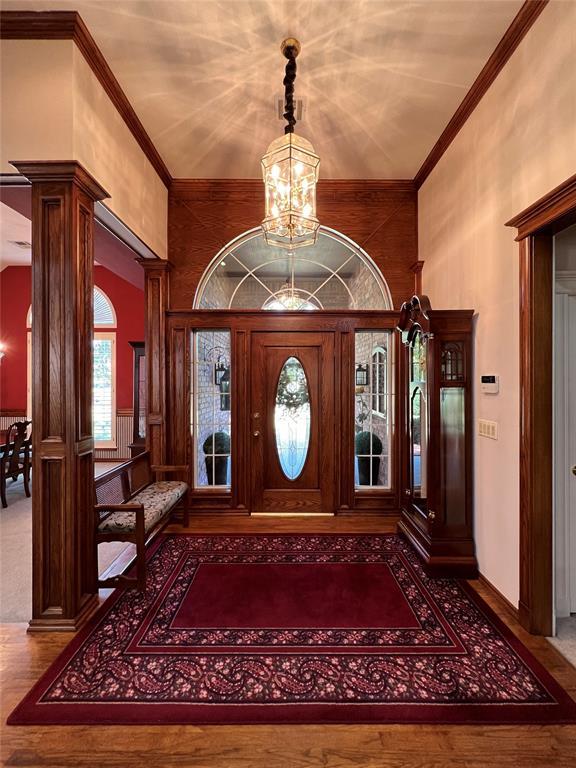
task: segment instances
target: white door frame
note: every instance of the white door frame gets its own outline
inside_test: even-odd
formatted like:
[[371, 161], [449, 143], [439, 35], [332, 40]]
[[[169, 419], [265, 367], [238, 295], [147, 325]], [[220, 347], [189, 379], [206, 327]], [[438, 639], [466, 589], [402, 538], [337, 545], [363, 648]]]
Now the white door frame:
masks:
[[571, 472], [571, 468], [576, 462], [576, 272], [556, 272], [555, 288], [554, 367], [554, 514], [555, 518], [554, 577], [554, 619], [576, 613], [576, 479]]

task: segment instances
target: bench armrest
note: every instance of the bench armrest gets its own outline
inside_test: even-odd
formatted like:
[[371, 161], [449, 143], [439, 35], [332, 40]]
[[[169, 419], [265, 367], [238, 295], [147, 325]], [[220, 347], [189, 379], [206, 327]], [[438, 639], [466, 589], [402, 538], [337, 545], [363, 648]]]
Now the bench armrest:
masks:
[[124, 504], [96, 504], [94, 508], [97, 513], [101, 513], [104, 512], [104, 514], [99, 514], [99, 525], [112, 515], [114, 511], [127, 511], [134, 512], [135, 516], [136, 531], [138, 535], [144, 536], [145, 526], [144, 506], [141, 504], [134, 504], [126, 503]]

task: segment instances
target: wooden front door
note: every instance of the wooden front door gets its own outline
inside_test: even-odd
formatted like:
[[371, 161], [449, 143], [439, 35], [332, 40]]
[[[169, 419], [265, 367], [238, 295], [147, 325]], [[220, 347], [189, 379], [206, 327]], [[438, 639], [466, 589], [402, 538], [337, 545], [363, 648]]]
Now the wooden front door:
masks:
[[332, 333], [310, 332], [258, 332], [252, 334], [251, 381], [251, 401], [252, 513], [333, 513], [335, 500], [335, 459], [334, 338]]

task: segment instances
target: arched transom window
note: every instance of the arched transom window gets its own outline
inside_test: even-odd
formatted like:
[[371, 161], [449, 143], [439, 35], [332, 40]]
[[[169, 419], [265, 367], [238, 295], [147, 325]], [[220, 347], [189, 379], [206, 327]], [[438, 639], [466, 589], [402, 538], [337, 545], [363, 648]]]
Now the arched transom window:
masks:
[[317, 242], [313, 245], [296, 249], [291, 252], [267, 244], [260, 228], [245, 233], [234, 240], [219, 252], [207, 270], [198, 288], [193, 308], [204, 309], [325, 310], [384, 310], [393, 308], [389, 289], [382, 275], [370, 257], [355, 243], [340, 233], [326, 227], [320, 227]]

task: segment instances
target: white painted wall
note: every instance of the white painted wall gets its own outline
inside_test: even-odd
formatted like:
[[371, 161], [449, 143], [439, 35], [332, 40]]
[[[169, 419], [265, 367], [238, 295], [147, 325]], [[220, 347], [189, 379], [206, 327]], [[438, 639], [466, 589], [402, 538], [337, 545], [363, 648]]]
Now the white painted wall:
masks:
[[13, 160], [26, 160], [71, 159], [73, 136], [72, 107], [73, 99], [73, 41], [33, 40], [2, 40], [0, 47], [0, 148], [1, 173], [16, 173], [15, 168], [9, 164]]
[[[481, 572], [514, 604], [519, 598], [519, 350], [518, 244], [514, 242], [515, 231], [504, 226], [505, 222], [576, 172], [576, 3], [552, 2], [546, 7], [419, 192], [419, 257], [425, 260], [422, 286], [436, 308], [474, 308], [477, 313], [475, 340], [475, 416], [500, 422], [499, 441], [475, 437], [475, 533]], [[481, 395], [478, 384], [480, 373], [500, 374], [500, 394], [496, 396]]]
[[112, 197], [103, 202], [161, 258], [167, 258], [167, 228], [168, 194], [166, 187], [145, 155], [94, 74], [79, 49], [74, 45], [73, 57], [74, 65], [74, 95], [73, 104], [74, 126], [74, 157], [101, 183]]
[[69, 40], [2, 40], [0, 51], [1, 58], [0, 93], [0, 172], [15, 173], [11, 160], [78, 160], [112, 196], [104, 204], [161, 258], [167, 257], [167, 218], [168, 192], [73, 41]]

